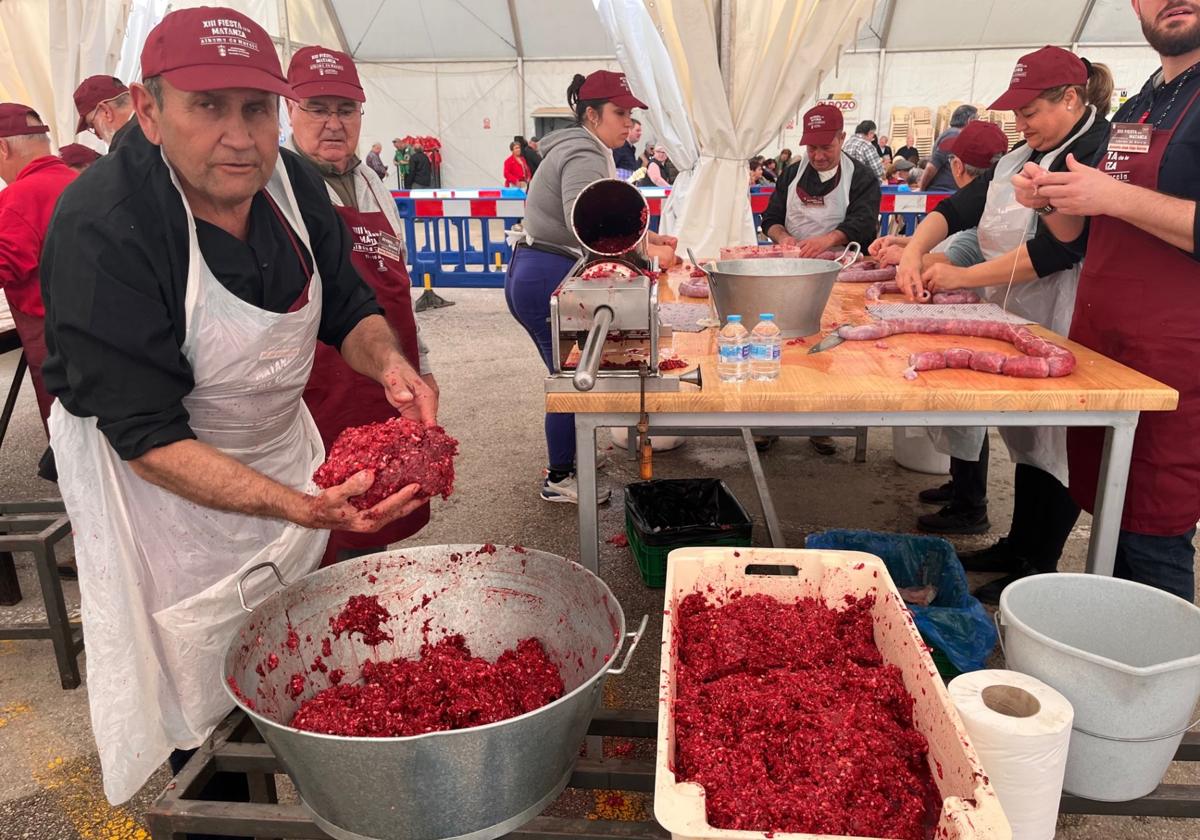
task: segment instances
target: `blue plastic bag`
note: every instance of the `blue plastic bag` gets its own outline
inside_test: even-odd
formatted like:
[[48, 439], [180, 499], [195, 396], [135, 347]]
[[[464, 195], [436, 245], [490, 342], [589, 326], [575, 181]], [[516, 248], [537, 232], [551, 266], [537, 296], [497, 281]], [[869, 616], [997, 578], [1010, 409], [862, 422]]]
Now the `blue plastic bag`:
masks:
[[928, 644], [939, 649], [956, 668], [963, 672], [982, 670], [997, 641], [997, 632], [990, 616], [979, 600], [970, 594], [965, 573], [952, 545], [942, 538], [915, 535], [838, 529], [810, 535], [805, 544], [807, 548], [862, 551], [880, 557], [884, 562], [897, 588], [916, 587], [932, 584], [937, 590], [931, 606], [908, 605], [918, 630]]

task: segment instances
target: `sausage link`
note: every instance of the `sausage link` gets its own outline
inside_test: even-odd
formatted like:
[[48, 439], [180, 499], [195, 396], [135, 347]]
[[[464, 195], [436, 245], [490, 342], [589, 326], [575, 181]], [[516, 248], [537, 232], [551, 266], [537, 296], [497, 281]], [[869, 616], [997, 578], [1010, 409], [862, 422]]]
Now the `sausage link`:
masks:
[[1075, 369], [1077, 362], [1071, 351], [1034, 334], [1026, 327], [1000, 322], [959, 319], [944, 320], [928, 318], [909, 318], [840, 327], [837, 332], [844, 340], [873, 341], [904, 333], [959, 335], [996, 339], [1012, 344], [1021, 355], [1008, 355], [999, 351], [971, 350], [962, 348], [916, 353], [909, 359], [912, 370], [959, 369], [968, 368], [979, 371], [1025, 378], [1059, 377], [1068, 375]]

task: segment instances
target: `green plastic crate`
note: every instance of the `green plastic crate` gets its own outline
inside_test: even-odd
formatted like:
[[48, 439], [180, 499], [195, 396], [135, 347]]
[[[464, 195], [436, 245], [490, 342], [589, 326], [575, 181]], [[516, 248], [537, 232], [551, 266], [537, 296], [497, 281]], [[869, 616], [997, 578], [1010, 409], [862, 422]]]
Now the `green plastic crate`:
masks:
[[[740, 503], [724, 483], [718, 479], [680, 479], [639, 482], [627, 486], [625, 497], [625, 527], [628, 543], [645, 584], [652, 588], [663, 588], [665, 584], [668, 553], [678, 548], [708, 546], [752, 547], [752, 522]], [[662, 528], [655, 532], [648, 527], [643, 506], [647, 496], [660, 489], [677, 490], [682, 488], [695, 489], [700, 492], [716, 494], [720, 510], [719, 527], [697, 527]]]

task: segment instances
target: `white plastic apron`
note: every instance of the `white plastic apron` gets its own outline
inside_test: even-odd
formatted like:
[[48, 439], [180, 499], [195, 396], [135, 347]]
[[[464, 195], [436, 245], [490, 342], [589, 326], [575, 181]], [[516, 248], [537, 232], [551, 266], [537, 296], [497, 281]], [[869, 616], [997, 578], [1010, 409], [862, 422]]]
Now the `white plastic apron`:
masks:
[[[128, 800], [174, 749], [196, 748], [232, 707], [222, 686], [220, 663], [243, 615], [235, 586], [241, 571], [260, 561], [274, 561], [289, 582], [315, 569], [329, 535], [279, 520], [204, 508], [140, 478], [117, 455], [97, 427], [96, 418], [76, 418], [55, 401], [50, 420], [51, 440], [59, 467], [59, 486], [75, 531], [83, 621], [87, 635], [87, 673], [92, 725], [101, 761], [105, 794], [114, 805]], [[305, 305], [291, 313], [270, 313], [240, 299], [222, 286], [200, 255], [192, 213], [185, 199], [189, 238], [185, 339], [181, 348], [192, 369], [196, 385], [183, 401], [198, 439], [283, 484], [306, 492], [314, 489], [309, 478], [325, 457], [321, 439], [301, 396], [310, 373], [321, 312], [321, 280], [314, 270]], [[266, 187], [302, 244], [309, 249], [308, 237], [281, 160]], [[256, 604], [278, 587], [273, 574], [256, 574], [245, 586], [248, 601]]]
[[[1012, 179], [1032, 157], [1034, 150], [1026, 145], [1011, 151], [998, 161], [987, 195], [985, 209], [978, 227], [979, 246], [986, 261], [1011, 252], [1030, 239], [1036, 231], [1034, 211], [1018, 204]], [[1082, 262], [1073, 267], [1023, 284], [1001, 284], [980, 289], [982, 297], [1064, 336], [1069, 330]], [[1027, 464], [1051, 473], [1065, 486], [1068, 480], [1065, 427], [1001, 427], [1000, 432], [1014, 462]], [[1038, 164], [1047, 170], [1059, 156], [1092, 127], [1096, 118], [1095, 108], [1088, 105], [1088, 115], [1081, 128], [1055, 149], [1045, 154]]]
[[856, 163], [843, 152], [840, 161], [841, 171], [838, 186], [823, 197], [823, 205], [805, 204], [797, 190], [801, 178], [810, 165], [806, 154], [802, 154], [799, 168], [795, 180], [789, 185], [786, 203], [785, 226], [788, 234], [800, 240], [831, 233], [844, 221], [849, 204], [850, 190]]

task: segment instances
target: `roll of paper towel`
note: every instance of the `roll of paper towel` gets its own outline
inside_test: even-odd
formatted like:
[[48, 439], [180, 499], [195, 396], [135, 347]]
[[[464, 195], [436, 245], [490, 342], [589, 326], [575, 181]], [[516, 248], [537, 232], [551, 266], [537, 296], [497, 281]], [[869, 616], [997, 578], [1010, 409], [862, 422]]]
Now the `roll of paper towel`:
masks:
[[1006, 670], [982, 670], [960, 675], [950, 682], [948, 690], [1012, 828], [1014, 840], [1050, 840], [1054, 837], [1073, 718], [1073, 707], [1063, 695], [1031, 676]]

